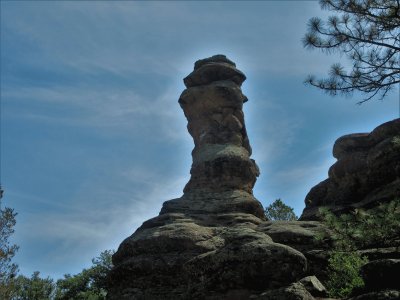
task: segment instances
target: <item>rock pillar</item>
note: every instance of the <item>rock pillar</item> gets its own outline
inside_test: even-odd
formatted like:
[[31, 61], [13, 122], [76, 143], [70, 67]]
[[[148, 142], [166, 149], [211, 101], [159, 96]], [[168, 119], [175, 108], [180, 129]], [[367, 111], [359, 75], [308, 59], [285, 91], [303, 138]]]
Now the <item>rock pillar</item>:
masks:
[[306, 273], [306, 259], [302, 253], [290, 247], [276, 243], [259, 227], [265, 220], [262, 204], [251, 193], [259, 172], [254, 160], [250, 159], [251, 150], [247, 136], [242, 107], [247, 98], [243, 95], [240, 87], [245, 78], [244, 74], [237, 69], [235, 64], [222, 55], [217, 55], [210, 58], [197, 61], [193, 71], [184, 81], [186, 88], [178, 100], [188, 121], [188, 130], [194, 140], [193, 161], [190, 180], [185, 187], [183, 197], [164, 202], [159, 216], [144, 222], [135, 233], [123, 241], [113, 258], [114, 267], [108, 278], [108, 299], [248, 299], [253, 294], [257, 294], [266, 289], [284, 286], [299, 279]]
[[184, 81], [187, 88], [180, 96], [179, 101], [188, 121], [188, 130], [194, 140], [195, 147], [192, 153], [193, 163], [191, 170], [191, 178], [183, 192], [190, 192], [198, 189], [214, 191], [224, 191], [228, 189], [239, 189], [251, 193], [259, 171], [254, 161], [250, 159], [251, 149], [246, 130], [242, 108], [247, 99], [243, 94], [240, 87], [245, 78], [244, 74], [236, 68], [235, 64], [221, 55], [213, 57], [196, 62], [194, 70]]
[[244, 74], [236, 68], [235, 64], [222, 54], [195, 62], [194, 71], [185, 78], [184, 82], [187, 88], [182, 93], [179, 99], [179, 103], [188, 121], [187, 129], [193, 138], [195, 147], [192, 152], [193, 162], [190, 173], [191, 177], [184, 189], [184, 197], [164, 203], [161, 213], [175, 212], [214, 213], [231, 211], [251, 213], [260, 218], [264, 218], [262, 206], [252, 195], [252, 190], [259, 174], [259, 170], [254, 160], [250, 158], [251, 150], [245, 124], [242, 104], [248, 100], [241, 90], [241, 85], [246, 78]]

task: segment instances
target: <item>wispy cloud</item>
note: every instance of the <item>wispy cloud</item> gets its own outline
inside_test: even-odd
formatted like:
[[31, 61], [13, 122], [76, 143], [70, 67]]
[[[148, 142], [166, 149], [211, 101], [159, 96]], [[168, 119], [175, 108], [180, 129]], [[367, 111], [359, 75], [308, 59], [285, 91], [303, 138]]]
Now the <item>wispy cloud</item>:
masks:
[[334, 157], [321, 163], [317, 164], [311, 164], [292, 166], [289, 168], [282, 170], [277, 171], [279, 172], [274, 173], [275, 180], [282, 184], [286, 184], [295, 182], [300, 185], [304, 182], [312, 182], [315, 186], [319, 181], [315, 179], [318, 176], [320, 181], [328, 177], [328, 169], [335, 161]]
[[[143, 123], [153, 126], [157, 126], [160, 130], [160, 139], [179, 140], [188, 136], [186, 132], [186, 120], [177, 102], [180, 92], [174, 87], [169, 87], [155, 98], [151, 98], [147, 95], [141, 95], [128, 88], [123, 89], [105, 88], [99, 90], [68, 87], [51, 87], [47, 88], [37, 87], [27, 87], [14, 90], [5, 90], [2, 96], [6, 103], [17, 108], [7, 110], [7, 118], [25, 119], [53, 124], [62, 124], [77, 127], [82, 126], [102, 128], [112, 127], [120, 130], [124, 128], [135, 128], [139, 126], [143, 129]], [[46, 109], [16, 109], [19, 107], [31, 102], [46, 103]], [[63, 114], [53, 112], [59, 111], [64, 107]]]
[[262, 164], [272, 160], [276, 160], [285, 155], [290, 149], [296, 139], [296, 134], [303, 124], [302, 116], [298, 114], [294, 114], [289, 111], [272, 96], [270, 96], [268, 100], [258, 99], [256, 104], [253, 104], [248, 112], [247, 119], [247, 126], [251, 144], [253, 148], [253, 158], [260, 164]]
[[[33, 272], [36, 268], [44, 274], [55, 268], [64, 272], [79, 272], [82, 264], [88, 265], [92, 257], [106, 249], [112, 248], [116, 249], [120, 242], [131, 234], [140, 226], [142, 222], [158, 214], [164, 201], [181, 196], [183, 187], [187, 180], [186, 176], [170, 176], [166, 177], [156, 171], [142, 170], [128, 170], [112, 175], [114, 179], [108, 182], [97, 182], [84, 184], [74, 198], [63, 202], [71, 208], [64, 208], [58, 213], [45, 208], [40, 212], [28, 212], [23, 210], [19, 213], [25, 220], [17, 226], [18, 237], [17, 243], [21, 245], [20, 253], [16, 259], [21, 255], [25, 257], [31, 243], [47, 245], [50, 240], [54, 244], [51, 252], [35, 252], [37, 263], [26, 267], [24, 260], [21, 265], [22, 271], [26, 273]], [[54, 205], [35, 197], [30, 197], [31, 205], [40, 203], [42, 207], [48, 205]], [[124, 188], [120, 190], [112, 190], [113, 183], [119, 183], [116, 188]], [[89, 186], [95, 184], [97, 191]]]
[[[155, 2], [145, 3], [125, 2], [117, 4], [99, 3], [85, 3], [55, 3], [40, 7], [41, 18], [36, 17], [37, 7], [27, 5], [29, 9], [18, 12], [22, 17], [13, 19], [17, 6], [9, 4], [5, 14], [7, 30], [12, 31], [35, 47], [37, 51], [31, 54], [39, 67], [41, 56], [60, 66], [67, 66], [80, 72], [95, 74], [101, 71], [123, 76], [134, 70], [139, 73], [169, 74], [186, 72], [191, 66], [193, 58], [216, 54], [212, 52], [223, 52], [236, 58], [248, 72], [266, 72], [270, 75], [305, 75], [309, 72], [320, 72], [332, 58], [316, 52], [310, 54], [301, 46], [301, 39], [306, 29], [307, 20], [315, 14], [321, 14], [316, 3], [305, 2], [299, 3], [266, 3], [260, 2], [244, 3], [236, 2], [228, 6], [221, 2], [211, 2], [206, 5], [193, 2], [177, 2], [166, 5]], [[306, 14], [298, 14], [295, 8], [302, 9]], [[290, 23], [302, 24], [302, 26], [284, 26]], [[245, 30], [241, 28], [257, 28], [257, 30]], [[183, 47], [170, 47], [179, 44]]]

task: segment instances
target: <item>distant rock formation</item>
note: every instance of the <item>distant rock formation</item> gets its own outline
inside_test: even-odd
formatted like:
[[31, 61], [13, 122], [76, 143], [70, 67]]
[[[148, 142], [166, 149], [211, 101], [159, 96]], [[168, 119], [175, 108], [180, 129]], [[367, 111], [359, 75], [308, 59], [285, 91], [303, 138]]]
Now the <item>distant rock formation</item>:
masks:
[[245, 78], [244, 74], [237, 69], [234, 63], [221, 54], [195, 62], [194, 71], [183, 80], [187, 88], [178, 99], [188, 121], [188, 130], [194, 140], [193, 160], [190, 179], [186, 186], [182, 197], [164, 202], [160, 215], [145, 222], [134, 234], [123, 241], [113, 258], [114, 267], [108, 278], [108, 299], [250, 299], [277, 299], [275, 294], [281, 294], [281, 299], [313, 299], [313, 293], [321, 294], [320, 284], [315, 277], [303, 278], [310, 274], [306, 256], [318, 260], [317, 252], [326, 246], [314, 240], [312, 236], [323, 229], [318, 222], [294, 222], [288, 227], [283, 224], [265, 222], [262, 205], [253, 197], [252, 190], [259, 172], [257, 165], [250, 157], [251, 150], [246, 131], [242, 107], [247, 98], [243, 95], [240, 87]]
[[328, 178], [312, 188], [306, 197], [305, 202], [306, 206], [299, 220], [317, 220], [319, 216], [318, 211], [320, 207], [326, 207], [337, 214], [346, 213], [355, 208], [371, 208], [380, 204], [400, 197], [400, 147], [394, 143], [394, 138], [400, 136], [400, 119], [396, 119], [378, 126], [370, 133], [361, 133], [342, 136], [335, 143], [333, 149], [333, 155], [338, 161], [329, 169]]

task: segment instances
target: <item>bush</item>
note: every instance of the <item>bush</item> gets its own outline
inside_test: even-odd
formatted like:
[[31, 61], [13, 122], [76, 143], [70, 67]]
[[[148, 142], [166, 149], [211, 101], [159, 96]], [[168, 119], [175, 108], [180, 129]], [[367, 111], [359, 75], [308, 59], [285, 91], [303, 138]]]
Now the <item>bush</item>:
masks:
[[370, 210], [356, 209], [350, 214], [344, 214], [337, 217], [327, 209], [319, 209], [324, 222], [331, 231], [331, 237], [334, 242], [334, 248], [330, 254], [328, 270], [328, 280], [326, 284], [330, 297], [347, 297], [356, 288], [364, 287], [364, 283], [360, 274], [360, 270], [362, 265], [368, 262], [367, 258], [361, 256], [357, 250], [364, 249], [368, 247], [384, 247], [389, 246], [400, 236], [400, 198], [390, 202], [382, 204], [375, 208]]
[[350, 214], [344, 214], [336, 216], [325, 208], [319, 209], [324, 222], [331, 230], [331, 236], [335, 243], [335, 248], [340, 250], [349, 251], [374, 247], [387, 247], [392, 245], [393, 241], [399, 238], [400, 234], [400, 199], [381, 204], [377, 207], [369, 210], [360, 209], [356, 209]]
[[329, 261], [329, 267], [328, 271], [329, 275], [329, 278], [326, 284], [328, 291], [330, 297], [336, 297], [343, 298], [348, 296], [355, 288], [359, 288], [364, 286], [364, 282], [360, 274], [360, 269], [362, 265], [368, 262], [367, 258], [361, 256], [356, 252], [343, 252], [333, 251], [330, 256]]

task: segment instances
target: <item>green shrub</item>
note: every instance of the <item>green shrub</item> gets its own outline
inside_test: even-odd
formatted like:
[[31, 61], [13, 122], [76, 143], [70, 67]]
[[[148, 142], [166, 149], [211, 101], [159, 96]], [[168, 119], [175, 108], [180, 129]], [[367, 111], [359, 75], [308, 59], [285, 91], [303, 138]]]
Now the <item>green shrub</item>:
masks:
[[345, 252], [333, 251], [330, 256], [329, 261], [329, 278], [326, 284], [330, 297], [346, 298], [353, 290], [355, 288], [363, 287], [364, 283], [362, 278], [359, 273], [362, 265], [368, 262], [368, 261], [365, 257], [361, 257], [357, 252]]
[[336, 216], [324, 207], [319, 210], [325, 224], [331, 229], [331, 237], [335, 243], [335, 249], [346, 251], [375, 247], [384, 247], [391, 246], [393, 240], [398, 239], [400, 232], [400, 198], [395, 200], [381, 204], [377, 207], [369, 210], [359, 209], [355, 209], [352, 213]]
[[362, 287], [364, 283], [360, 275], [360, 269], [362, 265], [368, 262], [367, 258], [361, 256], [357, 250], [374, 247], [386, 247], [391, 245], [400, 235], [400, 198], [390, 202], [382, 204], [375, 208], [370, 210], [356, 209], [350, 214], [343, 214], [337, 217], [327, 209], [319, 209], [324, 222], [331, 231], [331, 237], [334, 243], [334, 247], [330, 254], [328, 269], [328, 279], [326, 286], [331, 297], [338, 297], [343, 298], [348, 296], [356, 288]]

